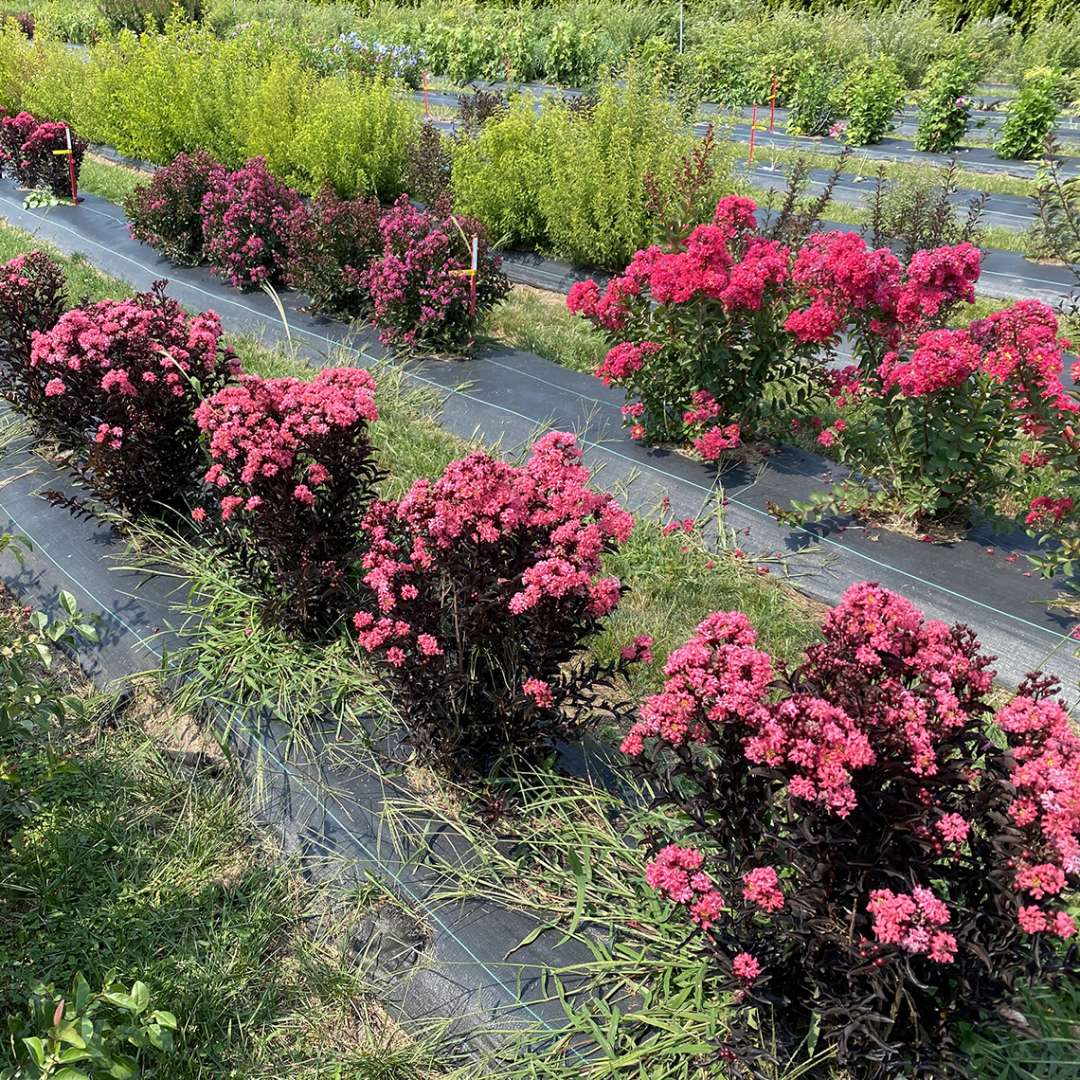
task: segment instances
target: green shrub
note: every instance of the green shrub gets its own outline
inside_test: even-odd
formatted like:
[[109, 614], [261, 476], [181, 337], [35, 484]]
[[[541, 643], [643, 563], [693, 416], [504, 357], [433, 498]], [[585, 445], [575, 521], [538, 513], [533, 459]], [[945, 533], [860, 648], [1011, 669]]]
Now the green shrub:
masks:
[[970, 54], [961, 52], [934, 65], [929, 72], [920, 103], [919, 121], [914, 141], [916, 150], [943, 153], [955, 149], [965, 134], [971, 106], [970, 95], [975, 85], [979, 71], [978, 61]]
[[552, 24], [545, 43], [543, 64], [545, 76], [553, 83], [575, 87], [583, 87], [593, 85], [599, 76], [601, 65], [609, 58], [611, 50], [610, 41], [592, 27], [563, 19]]
[[1002, 127], [1001, 135], [995, 149], [999, 157], [1009, 159], [1026, 159], [1042, 156], [1059, 110], [1058, 100], [1062, 81], [1059, 72], [1047, 67], [1039, 67], [1026, 73], [1018, 95], [1009, 106], [1006, 119]]
[[[574, 110], [552, 105], [543, 111], [541, 122], [543, 144], [547, 149], [547, 165], [540, 175], [540, 209], [546, 225], [547, 244], [554, 253], [580, 263], [613, 269], [622, 269], [636, 250], [653, 240], [656, 222], [648, 207], [651, 186], [670, 193], [677, 170], [696, 141], [674, 107], [664, 99], [656, 86], [631, 70], [624, 86], [610, 81], [602, 87], [598, 102], [592, 110]], [[730, 174], [722, 168], [714, 181], [722, 188], [730, 183]]]
[[351, 76], [344, 78], [320, 78], [314, 85], [290, 148], [291, 168], [302, 190], [313, 192], [329, 182], [340, 197], [348, 197], [361, 193], [374, 194], [387, 201], [400, 194], [409, 148], [419, 135], [417, 108], [391, 83]]
[[472, 137], [455, 140], [451, 145], [452, 188], [456, 207], [462, 213], [482, 220], [496, 243], [517, 246], [541, 245], [546, 235], [545, 220], [540, 208], [540, 193], [547, 176], [546, 126], [534, 108], [531, 95], [526, 94], [515, 99], [505, 113], [490, 120]]
[[855, 73], [848, 82], [845, 96], [848, 102], [846, 141], [855, 146], [861, 146], [879, 142], [893, 126], [893, 119], [903, 100], [904, 86], [900, 73], [888, 57], [882, 56], [869, 65]]
[[246, 158], [244, 129], [250, 121], [247, 105], [272, 55], [259, 56], [250, 37], [241, 36], [221, 42], [209, 32], [174, 18], [162, 34], [122, 32], [117, 38], [94, 47], [85, 87], [87, 118], [81, 125], [95, 140], [109, 143], [130, 156], [165, 164], [179, 153], [206, 149], [226, 165], [238, 165]]
[[150, 26], [161, 26], [172, 16], [178, 14], [191, 21], [197, 20], [202, 16], [202, 0], [97, 0], [97, 8], [105, 24], [113, 31], [127, 29], [139, 32]]
[[46, 0], [33, 6], [37, 34], [55, 41], [88, 44], [108, 33], [108, 24], [102, 16], [95, 0]]
[[805, 54], [790, 98], [787, 128], [790, 133], [808, 136], [820, 136], [828, 134], [840, 116], [840, 89], [835, 71], [828, 68], [809, 54]]

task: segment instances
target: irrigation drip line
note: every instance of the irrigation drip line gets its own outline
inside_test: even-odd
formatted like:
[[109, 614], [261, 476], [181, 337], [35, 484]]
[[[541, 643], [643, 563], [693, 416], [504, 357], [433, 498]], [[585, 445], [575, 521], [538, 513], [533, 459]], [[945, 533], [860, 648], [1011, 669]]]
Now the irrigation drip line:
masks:
[[[744, 468], [728, 473], [728, 526], [742, 532], [752, 527], [766, 534], [764, 551], [786, 551], [785, 559], [798, 561], [823, 552], [839, 559], [839, 568], [810, 566], [800, 578], [800, 589], [826, 602], [835, 603], [844, 586], [873, 572], [885, 586], [907, 592], [934, 617], [973, 624], [988, 650], [1002, 658], [1001, 678], [1014, 686], [1052, 652], [1049, 669], [1068, 685], [1075, 682], [1077, 666], [1067, 654], [1070, 619], [1046, 607], [1045, 587], [983, 551], [990, 542], [994, 553], [1025, 554], [1026, 539], [976, 538], [944, 548], [921, 544], [896, 534], [880, 532], [873, 555], [823, 528], [778, 526], [763, 507], [750, 501], [756, 491], [782, 505], [805, 496], [808, 485], [824, 487], [823, 469], [832, 477], [841, 475], [833, 464], [810, 454], [783, 449], [774, 454], [760, 476]], [[493, 444], [511, 435], [515, 444], [525, 445], [548, 420], [581, 433], [580, 441], [603, 486], [625, 490], [629, 508], [649, 512], [667, 495], [677, 516], [698, 516], [703, 505], [722, 493], [714, 473], [680, 455], [649, 451], [628, 440], [614, 419], [617, 394], [599, 389], [595, 380], [527, 353], [503, 349], [463, 363], [423, 362], [406, 368], [408, 379], [443, 396], [442, 425], [467, 438], [479, 432]], [[146, 250], [131, 240], [116, 207], [92, 198], [79, 208], [59, 207], [46, 214], [22, 208], [6, 195], [0, 195], [15, 221], [31, 219], [64, 249], [90, 251], [93, 263], [144, 288], [158, 277], [171, 276], [175, 290], [249, 317], [276, 342], [286, 338], [275, 308], [264, 298], [241, 296], [213, 280], [207, 271], [150, 265], [137, 256]], [[324, 363], [328, 352], [337, 348], [367, 365], [386, 359], [386, 351], [374, 342], [356, 344], [346, 325], [322, 324], [296, 309], [297, 297], [286, 295], [292, 339], [316, 344], [322, 352], [307, 355], [313, 363]], [[114, 234], [95, 240], [85, 211], [106, 221]], [[231, 330], [250, 333], [250, 325], [227, 315]], [[57, 210], [69, 221], [82, 217], [82, 230], [57, 221]], [[987, 580], [990, 569], [999, 573], [993, 582]]]

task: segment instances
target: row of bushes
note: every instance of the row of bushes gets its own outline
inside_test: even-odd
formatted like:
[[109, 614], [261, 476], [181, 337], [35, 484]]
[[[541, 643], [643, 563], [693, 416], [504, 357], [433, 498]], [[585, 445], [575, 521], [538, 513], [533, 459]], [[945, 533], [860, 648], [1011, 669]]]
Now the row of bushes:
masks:
[[983, 78], [996, 71], [1012, 79], [1034, 64], [1048, 64], [1072, 71], [1080, 66], [1073, 15], [1060, 10], [1023, 35], [1032, 7], [1020, 4], [1020, 22], [983, 12], [955, 31], [956, 15], [928, 4], [851, 12], [836, 6], [803, 10], [801, 5], [759, 3], [687, 4], [683, 29], [684, 53], [679, 53], [679, 6], [666, 4], [613, 5], [587, 2], [552, 5], [476, 5], [469, 3], [365, 6], [217, 0], [209, 8], [206, 21], [222, 36], [253, 20], [260, 20], [280, 39], [298, 43], [354, 31], [369, 41], [407, 45], [423, 53], [430, 70], [461, 84], [476, 79], [545, 80], [566, 85], [589, 86], [607, 69], [619, 72], [635, 59], [665, 70], [669, 81], [692, 93], [731, 103], [767, 99], [773, 74], [779, 75], [786, 94], [808, 56], [824, 57], [833, 74], [848, 74], [881, 54], [894, 57], [908, 87], [916, 88], [930, 63], [959, 50], [977, 50]]
[[[390, 202], [406, 188], [426, 199], [447, 184], [446, 149], [432, 130], [419, 128], [418, 108], [389, 83], [355, 76], [314, 76], [282, 51], [260, 52], [256, 40], [243, 36], [224, 42], [185, 24], [171, 24], [166, 34], [127, 35], [97, 48], [88, 63], [58, 46], [29, 42], [10, 24], [0, 38], [0, 105], [26, 109], [73, 123], [85, 137], [162, 165], [180, 153], [204, 150], [233, 170], [253, 155], [265, 158], [271, 174], [307, 195], [330, 183], [341, 198], [369, 193]], [[483, 221], [494, 241], [532, 242], [559, 255], [614, 269], [625, 262], [636, 248], [654, 239], [655, 215], [650, 191], [669, 196], [678, 165], [696, 142], [675, 108], [656, 96], [653, 82], [637, 75], [626, 85], [607, 83], [594, 107], [583, 112], [552, 102], [536, 117], [522, 104], [484, 127], [477, 138], [452, 139], [454, 182], [460, 211]], [[712, 145], [713, 196], [730, 189], [731, 148]]]
[[[417, 351], [470, 349], [478, 318], [508, 291], [508, 284], [489, 248], [482, 225], [438, 208], [429, 211], [413, 207], [404, 196], [386, 211], [374, 197], [341, 200], [327, 184], [307, 206], [297, 192], [273, 177], [260, 157], [231, 172], [204, 152], [180, 155], [125, 201], [133, 236], [184, 266], [206, 261], [236, 288], [289, 284], [309, 295], [314, 310], [338, 317], [370, 319], [384, 342]], [[475, 283], [470, 283], [473, 236], [478, 250]]]
[[361, 648], [384, 667], [405, 705], [415, 739], [440, 760], [467, 771], [486, 768], [507, 749], [543, 757], [554, 733], [571, 731], [574, 717], [648, 652], [644, 639], [612, 666], [583, 664], [579, 648], [618, 604], [623, 586], [602, 572], [604, 553], [627, 541], [634, 521], [610, 496], [592, 492], [574, 437], [556, 432], [537, 441], [526, 464], [512, 467], [480, 452], [450, 464], [438, 481], [421, 480], [400, 500], [376, 499], [381, 472], [368, 429], [378, 421], [375, 381], [367, 370], [326, 368], [309, 381], [243, 375], [215, 314], [189, 315], [158, 286], [150, 293], [66, 309], [64, 274], [47, 255], [35, 251], [0, 267], [0, 358], [5, 397], [69, 452], [68, 466], [101, 502], [127, 516], [185, 510], [226, 561], [261, 586], [273, 619], [308, 636], [337, 634], [350, 616]]
[[[784, 1061], [809, 1037], [869, 1078], [956, 1066], [956, 1021], [984, 1018], [1029, 981], [1055, 981], [1078, 974], [1075, 911], [1080, 872], [1080, 741], [1049, 680], [1032, 677], [1009, 705], [994, 709], [991, 666], [970, 630], [925, 620], [910, 603], [876, 585], [855, 585], [822, 623], [822, 638], [790, 672], [757, 646], [755, 631], [740, 612], [714, 612], [666, 662], [667, 683], [624, 728], [623, 751], [650, 781], [655, 798], [647, 885], [685, 915], [716, 963], [716, 980], [733, 991], [733, 1026], [720, 1055], [752, 1067], [760, 1050], [760, 1015], [770, 1013]], [[401, 499], [377, 499], [379, 472], [370, 429], [379, 422], [375, 380], [362, 369], [326, 369], [309, 381], [242, 376], [212, 314], [190, 316], [160, 292], [65, 310], [63, 275], [47, 256], [34, 252], [0, 268], [0, 345], [5, 395], [69, 450], [71, 465], [103, 500], [129, 515], [194, 504], [194, 527], [275, 600], [266, 612], [305, 633], [333, 632], [349, 614], [358, 649], [383, 670], [424, 760], [476, 778], [497, 767], [506, 755], [545, 756], [555, 738], [577, 735], [598, 711], [629, 722], [631, 709], [619, 684], [629, 665], [649, 658], [649, 639], [628, 642], [619, 663], [603, 668], [582, 660], [582, 645], [621, 601], [623, 585], [604, 573], [604, 556], [627, 542], [634, 520], [611, 496], [594, 491], [572, 436], [549, 433], [517, 467], [478, 452], [450, 464], [438, 478], [418, 480]]]
[[[1080, 402], [1061, 385], [1068, 343], [1060, 337], [1055, 312], [1041, 301], [1021, 301], [961, 330], [945, 329], [958, 304], [973, 302], [980, 271], [980, 253], [968, 243], [916, 252], [905, 265], [889, 248], [872, 249], [860, 235], [835, 231], [791, 238], [760, 229], [752, 201], [729, 196], [718, 204], [710, 222], [697, 226], [676, 246], [644, 248], [603, 290], [592, 280], [572, 287], [567, 307], [602, 329], [612, 346], [595, 374], [626, 389], [629, 400], [623, 411], [633, 435], [656, 443], [691, 443], [703, 459], [715, 460], [750, 437], [784, 438], [790, 427], [818, 424], [817, 442], [873, 482], [846, 485], [842, 497], [813, 505], [817, 516], [837, 508], [896, 512], [923, 522], [963, 520], [992, 503], [1000, 486], [1020, 487], [1021, 473], [1044, 468], [1066, 490], [1080, 490], [1080, 445], [1075, 428]], [[1051, 524], [1063, 537], [1080, 532], [1080, 498], [1036, 499], [1024, 512], [1032, 530]], [[842, 334], [850, 341], [856, 363], [841, 371], [829, 368]], [[827, 427], [817, 418], [822, 411], [832, 412]]]

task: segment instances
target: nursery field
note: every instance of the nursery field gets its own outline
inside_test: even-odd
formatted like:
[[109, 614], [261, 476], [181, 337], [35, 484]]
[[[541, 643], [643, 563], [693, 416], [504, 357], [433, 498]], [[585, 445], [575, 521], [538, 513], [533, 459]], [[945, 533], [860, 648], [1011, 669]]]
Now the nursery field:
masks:
[[411, 4], [290, 0], [36, 0], [3, 12], [0, 28], [0, 960], [0, 1079], [231, 1078], [238, 1080], [714, 1080], [1071, 1080], [1080, 1073], [1080, 510], [1080, 25], [1069, 3], [978, 0], [791, 5], [775, 0]]

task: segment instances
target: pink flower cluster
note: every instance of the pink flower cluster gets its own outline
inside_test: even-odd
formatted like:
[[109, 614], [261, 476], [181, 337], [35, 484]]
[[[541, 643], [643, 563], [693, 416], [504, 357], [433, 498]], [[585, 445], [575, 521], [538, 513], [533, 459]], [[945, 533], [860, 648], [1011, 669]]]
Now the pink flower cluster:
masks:
[[1029, 933], [1047, 931], [1065, 939], [1076, 933], [1076, 921], [1062, 908], [1062, 894], [1068, 882], [1074, 889], [1080, 882], [1080, 737], [1061, 702], [1045, 697], [1033, 697], [1022, 693], [997, 713], [996, 723], [1008, 737], [1012, 763], [1010, 779], [1017, 795], [1007, 810], [1012, 821], [1024, 831], [1028, 846], [1016, 877], [1016, 888], [1030, 901], [1019, 910], [1022, 928]]
[[707, 932], [725, 908], [725, 901], [708, 874], [702, 870], [704, 855], [698, 850], [672, 844], [665, 847], [651, 860], [646, 869], [646, 883], [664, 898], [687, 908], [694, 923]]
[[872, 891], [867, 908], [873, 919], [873, 933], [881, 944], [894, 945], [913, 955], [927, 955], [933, 962], [941, 964], [954, 962], [958, 944], [953, 934], [941, 929], [950, 923], [950, 913], [947, 905], [928, 888], [916, 886], [911, 893], [896, 893], [889, 889], [880, 889]]
[[[49, 121], [41, 121], [25, 111], [13, 117], [5, 116], [0, 121], [0, 170], [8, 169], [19, 183], [28, 188], [47, 188], [60, 197], [71, 197], [70, 173], [67, 154], [53, 152], [68, 150], [68, 125]], [[71, 130], [71, 145], [77, 177], [87, 146], [85, 140]]]
[[743, 875], [743, 897], [768, 914], [782, 909], [784, 905], [784, 897], [779, 885], [779, 878], [775, 868], [768, 866], [752, 869]]
[[[504, 295], [509, 285], [500, 270], [501, 260], [490, 252], [482, 225], [472, 220], [461, 220], [415, 207], [404, 194], [381, 218], [382, 254], [355, 278], [359, 287], [372, 297], [373, 317], [383, 342], [400, 344], [412, 348], [459, 348], [471, 346], [478, 312], [485, 310]], [[474, 282], [476, 301], [475, 310], [470, 299], [471, 236], [478, 236], [478, 273]]]
[[199, 428], [208, 438], [212, 464], [204, 479], [219, 494], [221, 515], [225, 521], [238, 512], [276, 512], [280, 497], [288, 497], [305, 506], [314, 506], [322, 492], [335, 482], [335, 473], [349, 464], [341, 459], [343, 446], [352, 444], [358, 437], [366, 439], [366, 425], [376, 421], [375, 380], [363, 369], [332, 368], [322, 370], [310, 381], [293, 378], [266, 379], [248, 374], [201, 403], [194, 415]]
[[[571, 435], [554, 431], [535, 442], [527, 464], [518, 468], [478, 452], [451, 464], [436, 482], [421, 478], [401, 501], [375, 503], [363, 524], [371, 545], [363, 561], [364, 581], [376, 601], [374, 608], [358, 612], [354, 619], [359, 644], [368, 652], [380, 652], [392, 662], [408, 653], [421, 665], [442, 654], [422, 648], [418, 635], [431, 630], [408, 617], [439, 596], [441, 574], [466, 550], [491, 563], [489, 588], [495, 589], [509, 619], [533, 612], [542, 620], [568, 605], [599, 619], [612, 612], [623, 592], [618, 579], [600, 576], [602, 554], [628, 538], [634, 521], [610, 496], [591, 491], [581, 452]], [[509, 548], [518, 554], [517, 566], [509, 578], [504, 553]]]
[[[128, 414], [134, 421], [152, 417], [170, 399], [188, 409], [195, 396], [192, 379], [215, 375], [222, 370], [220, 319], [212, 311], [188, 317], [176, 302], [147, 294], [123, 301], [103, 301], [85, 308], [74, 308], [65, 313], [49, 332], [34, 334], [29, 366], [49, 377], [45, 392], [48, 397], [71, 399], [70, 410], [82, 419]], [[234, 358], [224, 361], [229, 374], [238, 370]]]
[[216, 271], [226, 277], [235, 288], [253, 288], [265, 282], [276, 284], [283, 279], [286, 269], [289, 236], [304, 211], [299, 195], [272, 175], [264, 158], [255, 157], [238, 170], [229, 173], [223, 166], [217, 166], [207, 179], [208, 189], [202, 199], [201, 212], [205, 255]]
[[915, 253], [906, 269], [888, 248], [870, 249], [863, 238], [854, 233], [832, 232], [813, 234], [796, 255], [791, 278], [804, 296], [804, 305], [792, 311], [785, 322], [786, 329], [802, 342], [832, 342], [843, 327], [854, 321], [870, 333], [880, 336], [894, 349], [923, 330], [953, 303], [974, 301], [974, 286], [979, 277], [981, 255], [970, 243]]

